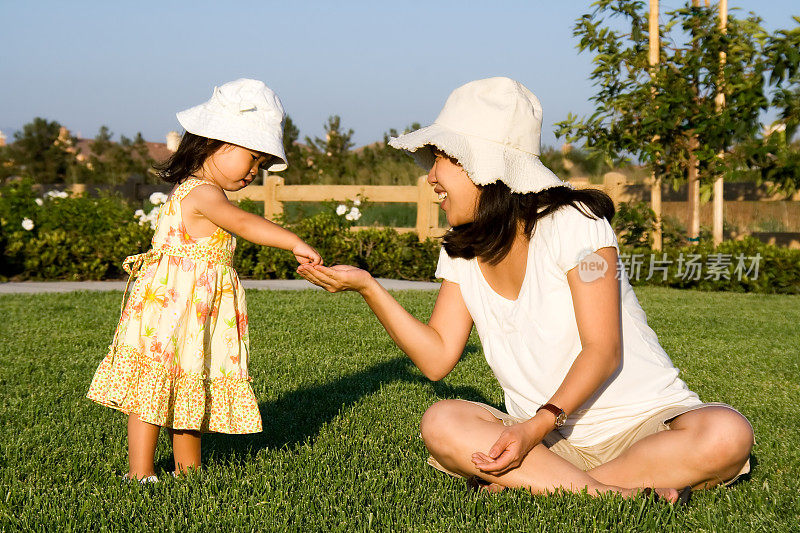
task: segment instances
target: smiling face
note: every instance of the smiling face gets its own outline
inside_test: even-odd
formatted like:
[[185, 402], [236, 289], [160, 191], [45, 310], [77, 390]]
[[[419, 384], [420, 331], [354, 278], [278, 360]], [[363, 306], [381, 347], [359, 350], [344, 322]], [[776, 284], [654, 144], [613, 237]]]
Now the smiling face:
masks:
[[475, 212], [480, 194], [480, 189], [475, 185], [461, 166], [446, 155], [435, 150], [436, 159], [428, 174], [428, 182], [434, 186], [434, 190], [441, 200], [440, 206], [445, 212], [448, 223], [453, 227], [472, 222], [475, 216]]
[[225, 190], [232, 191], [240, 190], [250, 184], [256, 177], [259, 167], [266, 165], [269, 159], [268, 155], [233, 144], [224, 144], [216, 152], [206, 159], [199, 174], [202, 178], [211, 180]]

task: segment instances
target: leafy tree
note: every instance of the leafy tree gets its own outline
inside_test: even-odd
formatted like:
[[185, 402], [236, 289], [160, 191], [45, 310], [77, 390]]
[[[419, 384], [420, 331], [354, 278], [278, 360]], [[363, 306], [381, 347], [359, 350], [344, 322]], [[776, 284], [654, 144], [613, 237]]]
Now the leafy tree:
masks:
[[744, 169], [745, 173], [755, 173], [758, 181], [771, 181], [777, 190], [790, 194], [800, 189], [800, 143], [791, 141], [795, 136], [800, 125], [800, 44], [800, 17], [793, 17], [798, 26], [790, 30], [780, 30], [771, 37], [765, 51], [772, 66], [768, 85], [771, 89], [771, 105], [778, 113], [778, 121], [767, 130], [764, 136], [743, 144], [737, 151], [739, 158], [732, 160], [738, 171]]
[[112, 142], [113, 134], [105, 124], [99, 130], [93, 141], [89, 145], [91, 152], [84, 174], [88, 181], [108, 183], [122, 183], [132, 175], [146, 177], [154, 161], [150, 156], [146, 142], [139, 132], [133, 140], [121, 135], [119, 143]]
[[287, 158], [288, 168], [279, 175], [284, 178], [287, 184], [296, 184], [301, 183], [303, 176], [306, 172], [307, 167], [302, 147], [298, 142], [300, 131], [288, 114], [285, 119], [283, 137], [283, 143], [285, 154]]
[[[759, 115], [769, 104], [764, 88], [764, 75], [770, 67], [764, 49], [768, 37], [761, 27], [759, 18], [752, 14], [744, 18], [728, 17], [727, 32], [720, 31], [715, 8], [694, 7], [687, 3], [684, 7], [666, 13], [666, 22], [660, 29], [661, 48], [659, 62], [654, 68], [649, 65], [647, 16], [645, 2], [638, 0], [599, 0], [593, 12], [582, 16], [575, 25], [574, 34], [580, 38], [579, 50], [593, 53], [595, 66], [590, 78], [599, 89], [591, 99], [596, 111], [588, 117], [579, 118], [571, 114], [559, 124], [557, 134], [573, 142], [582, 140], [588, 148], [611, 157], [632, 156], [677, 187], [686, 180], [691, 154], [696, 157], [707, 194], [716, 175], [729, 174], [732, 169], [721, 155], [736, 144], [753, 138], [760, 127]], [[715, 100], [720, 92], [725, 93], [725, 106], [720, 108]], [[720, 67], [720, 55], [723, 51], [726, 55], [724, 66]]]
[[790, 30], [779, 30], [771, 38], [766, 50], [772, 64], [772, 69], [769, 84], [774, 88], [772, 106], [779, 111], [780, 123], [784, 125], [786, 137], [791, 138], [797, 133], [800, 122], [800, 16], [794, 16], [793, 19], [797, 25]]
[[[399, 136], [398, 131], [393, 128], [384, 134], [382, 140], [366, 146], [356, 151], [358, 157], [357, 162], [357, 167], [354, 171], [354, 182], [368, 184], [403, 185], [416, 185], [418, 178], [425, 173], [409, 154], [402, 150], [398, 150], [388, 145], [390, 138]], [[420, 128], [420, 124], [415, 122], [402, 131], [406, 133]]]
[[71, 180], [75, 164], [74, 147], [76, 140], [56, 121], [50, 121], [37, 116], [33, 121], [24, 125], [22, 131], [14, 133], [14, 142], [3, 151], [5, 159], [3, 166], [5, 174], [15, 173], [32, 179], [38, 183], [62, 183]]
[[309, 148], [312, 164], [321, 174], [329, 179], [338, 180], [344, 176], [351, 155], [350, 151], [353, 146], [352, 138], [354, 131], [350, 129], [346, 131], [342, 129], [341, 120], [337, 114], [329, 117], [324, 127], [325, 131], [325, 139], [316, 137], [312, 140], [309, 136], [305, 138]]
[[289, 115], [286, 115], [283, 134], [283, 145], [289, 166], [298, 165], [302, 159], [302, 155], [300, 147], [298, 144], [299, 134], [299, 130]]

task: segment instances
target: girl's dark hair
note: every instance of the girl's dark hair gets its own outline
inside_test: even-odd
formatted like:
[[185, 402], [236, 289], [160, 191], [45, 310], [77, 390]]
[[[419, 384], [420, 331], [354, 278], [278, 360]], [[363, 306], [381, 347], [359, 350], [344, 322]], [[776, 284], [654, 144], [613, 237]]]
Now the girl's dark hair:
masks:
[[184, 180], [201, 168], [206, 159], [226, 143], [222, 141], [208, 138], [185, 132], [176, 151], [166, 161], [153, 165], [159, 178], [170, 183], [178, 183]]
[[469, 259], [476, 257], [490, 264], [497, 264], [509, 253], [520, 226], [523, 225], [525, 234], [531, 236], [538, 220], [565, 206], [572, 206], [578, 209], [583, 215], [593, 219], [605, 218], [610, 222], [615, 212], [614, 204], [608, 195], [598, 189], [585, 189], [577, 190], [564, 186], [553, 187], [536, 193], [513, 193], [505, 183], [497, 182], [479, 187], [480, 193], [473, 222], [454, 227], [443, 237], [443, 246], [448, 256]]

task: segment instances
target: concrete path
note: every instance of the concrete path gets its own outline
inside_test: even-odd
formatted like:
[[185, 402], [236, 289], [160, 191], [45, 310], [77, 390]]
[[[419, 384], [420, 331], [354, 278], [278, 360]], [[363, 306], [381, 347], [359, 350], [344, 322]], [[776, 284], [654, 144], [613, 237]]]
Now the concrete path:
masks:
[[[41, 282], [32, 281], [28, 282], [12, 282], [0, 283], [0, 294], [41, 293], [83, 291], [122, 291], [125, 287], [126, 281], [85, 281], [81, 282], [61, 281], [47, 281]], [[297, 290], [322, 289], [304, 280], [242, 280], [245, 289], [270, 290]], [[441, 284], [433, 282], [421, 282], [378, 278], [379, 283], [388, 290], [438, 290]]]

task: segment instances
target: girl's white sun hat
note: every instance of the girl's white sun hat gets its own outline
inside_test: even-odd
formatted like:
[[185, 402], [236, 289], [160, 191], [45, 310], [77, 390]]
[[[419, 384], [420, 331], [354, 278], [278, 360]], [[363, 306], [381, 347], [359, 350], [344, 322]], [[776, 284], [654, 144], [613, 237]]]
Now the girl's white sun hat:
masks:
[[212, 96], [209, 100], [201, 104], [177, 113], [177, 119], [187, 132], [197, 135], [223, 141], [278, 157], [281, 161], [272, 164], [267, 170], [274, 172], [285, 170], [288, 166], [283, 146], [283, 126], [285, 114], [281, 101], [275, 92], [265, 85], [262, 81], [242, 78], [214, 88]]
[[430, 146], [434, 146], [458, 160], [474, 184], [481, 185], [502, 181], [515, 193], [531, 193], [558, 186], [572, 186], [560, 179], [542, 163], [539, 157], [541, 150], [540, 142], [542, 121], [542, 107], [537, 97], [521, 83], [505, 77], [495, 77], [468, 82], [451, 93], [438, 117], [431, 125], [389, 140], [392, 147], [409, 151], [420, 166], [429, 171], [435, 159]]

